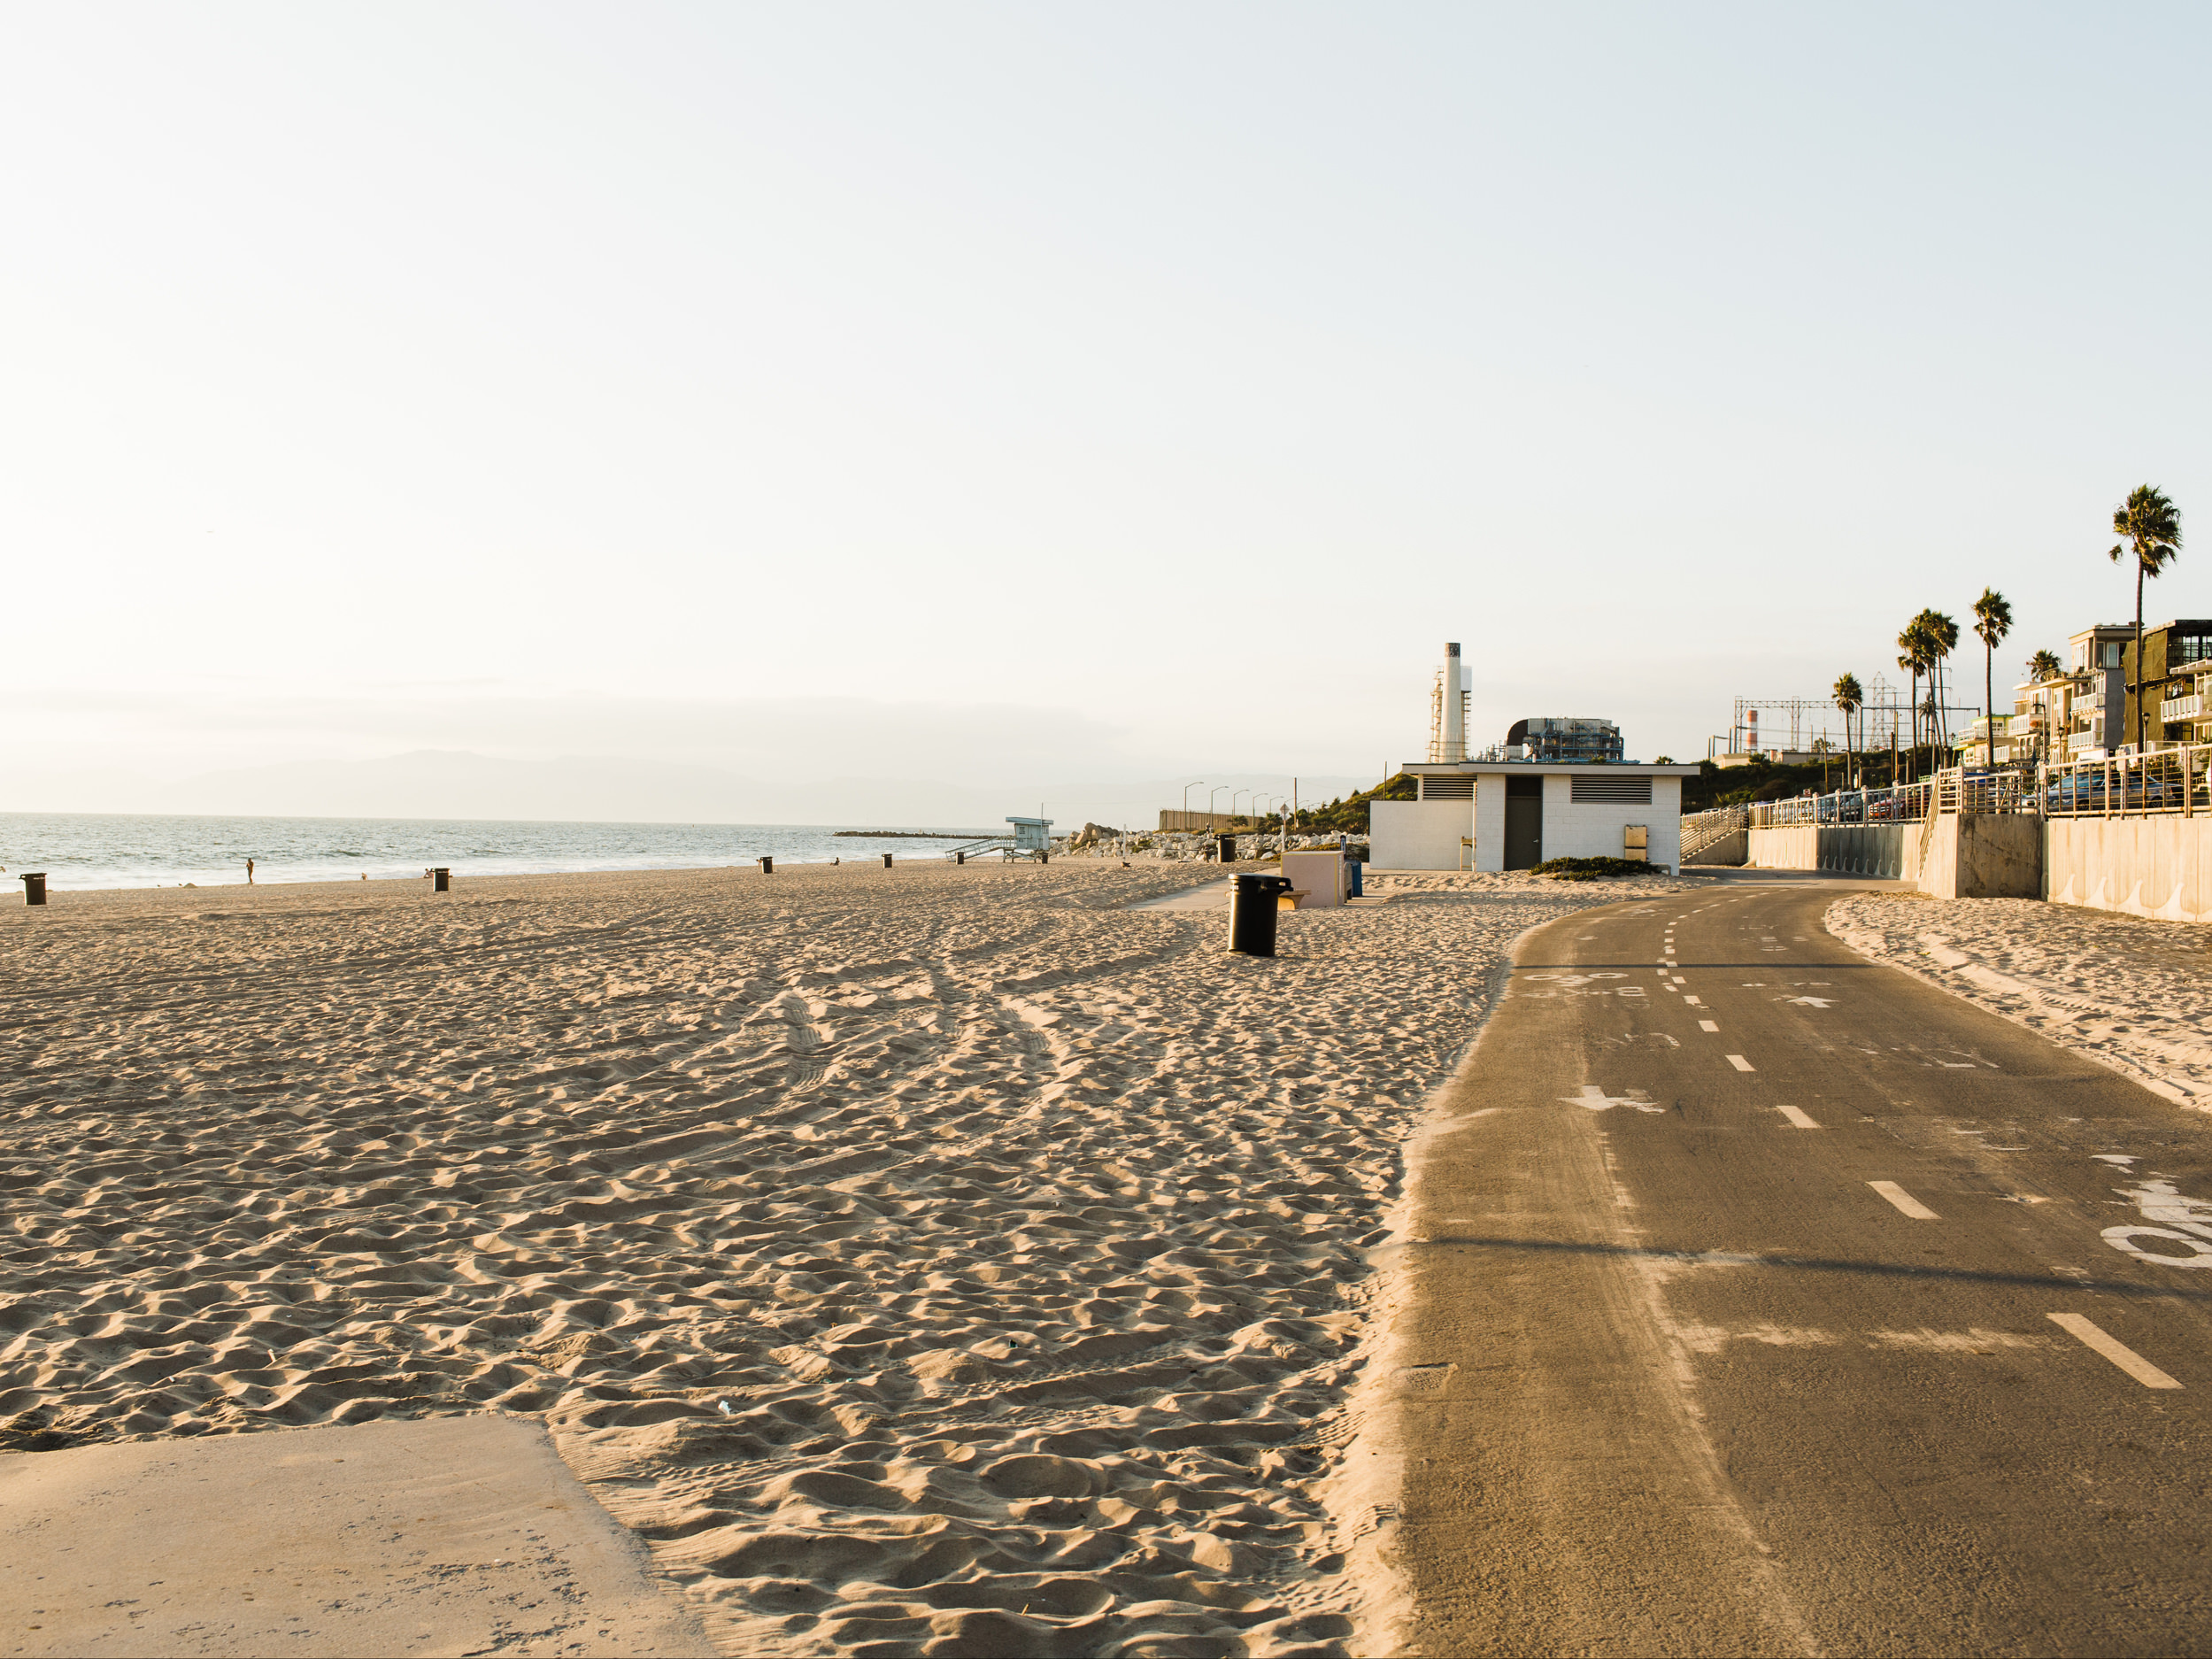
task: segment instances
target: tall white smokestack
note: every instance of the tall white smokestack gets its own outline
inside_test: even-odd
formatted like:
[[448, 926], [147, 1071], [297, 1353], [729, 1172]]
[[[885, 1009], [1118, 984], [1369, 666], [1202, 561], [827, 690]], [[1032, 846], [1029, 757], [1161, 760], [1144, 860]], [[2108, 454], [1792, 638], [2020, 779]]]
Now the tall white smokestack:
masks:
[[1443, 677], [1443, 760], [1448, 762], [1464, 760], [1467, 756], [1464, 725], [1464, 706], [1461, 644], [1456, 642], [1446, 643]]

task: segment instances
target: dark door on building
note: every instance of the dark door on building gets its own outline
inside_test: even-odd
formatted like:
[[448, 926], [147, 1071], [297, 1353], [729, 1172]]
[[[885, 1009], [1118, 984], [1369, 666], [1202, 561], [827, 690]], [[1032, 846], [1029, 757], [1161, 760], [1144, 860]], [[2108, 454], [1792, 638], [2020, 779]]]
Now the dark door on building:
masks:
[[1526, 870], [1542, 862], [1543, 776], [1507, 777], [1507, 783], [1504, 868]]

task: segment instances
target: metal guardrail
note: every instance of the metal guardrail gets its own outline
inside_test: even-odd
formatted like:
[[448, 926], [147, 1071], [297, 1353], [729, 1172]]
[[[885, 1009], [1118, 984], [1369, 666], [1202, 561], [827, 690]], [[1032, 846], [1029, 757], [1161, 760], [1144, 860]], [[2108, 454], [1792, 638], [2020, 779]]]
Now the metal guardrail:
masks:
[[1750, 808], [1750, 828], [1765, 829], [1809, 825], [1916, 822], [1927, 816], [1933, 783], [1923, 783], [1910, 785], [1838, 791], [1830, 794], [1756, 804]]
[[1686, 860], [1708, 849], [1720, 841], [1748, 827], [1749, 813], [1746, 807], [1739, 806], [1716, 808], [1684, 815], [1681, 822], [1681, 857]]
[[2179, 745], [2139, 754], [2116, 754], [2100, 760], [2062, 763], [2042, 768], [2037, 789], [2038, 808], [2048, 817], [2103, 817], [2194, 814], [2212, 811], [2212, 787], [2208, 784], [2208, 765], [2212, 763], [2212, 745]]
[[1931, 782], [1934, 791], [1934, 810], [1938, 814], [1966, 813], [1986, 814], [2028, 813], [2037, 812], [2037, 777], [2024, 771], [1968, 771], [1963, 768], [1950, 768], [1938, 773]]
[[[1929, 817], [1963, 814], [2033, 814], [2054, 817], [2112, 817], [2212, 814], [2212, 745], [2185, 745], [2045, 765], [2033, 772], [1946, 769], [1921, 783], [1892, 789], [1850, 791], [1755, 805], [1749, 808], [1749, 828], [1925, 822]], [[1689, 856], [1689, 818], [1685, 818], [1684, 857]]]

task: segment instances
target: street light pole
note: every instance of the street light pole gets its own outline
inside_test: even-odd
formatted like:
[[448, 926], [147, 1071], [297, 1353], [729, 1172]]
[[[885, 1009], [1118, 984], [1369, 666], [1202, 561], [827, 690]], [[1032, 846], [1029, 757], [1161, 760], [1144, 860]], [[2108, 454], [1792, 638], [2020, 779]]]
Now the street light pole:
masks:
[[1231, 810], [1232, 824], [1237, 822], [1238, 814], [1236, 802], [1238, 796], [1254, 792], [1248, 790], [1240, 789], [1232, 792], [1232, 804]]
[[[1269, 791], [1264, 795], [1255, 792], [1253, 808], [1255, 820], [1260, 818], [1263, 810], [1261, 801], [1270, 803], [1271, 806], [1278, 807], [1283, 803], [1284, 798]], [[1255, 827], [1264, 838], [1265, 830], [1256, 823]], [[1260, 850], [1264, 853], [1264, 844]]]
[[1188, 830], [1187, 819], [1190, 814], [1188, 802], [1188, 799], [1190, 789], [1202, 785], [1205, 780], [1196, 780], [1183, 786], [1183, 814], [1186, 821], [1183, 830]]
[[1231, 786], [1221, 785], [1213, 788], [1209, 795], [1209, 833], [1218, 830], [1218, 816], [1214, 804], [1220, 791]]

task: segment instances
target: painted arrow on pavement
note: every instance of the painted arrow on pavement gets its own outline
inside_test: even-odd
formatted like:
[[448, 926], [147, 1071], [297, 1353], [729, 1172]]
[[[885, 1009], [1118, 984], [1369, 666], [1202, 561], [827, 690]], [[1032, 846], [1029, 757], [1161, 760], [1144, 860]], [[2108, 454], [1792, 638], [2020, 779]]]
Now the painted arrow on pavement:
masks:
[[1662, 1106], [1629, 1097], [1608, 1097], [1599, 1084], [1584, 1084], [1580, 1097], [1559, 1097], [1565, 1103], [1579, 1105], [1593, 1111], [1604, 1111], [1620, 1106], [1630, 1107], [1646, 1113], [1661, 1113], [1667, 1109]]

